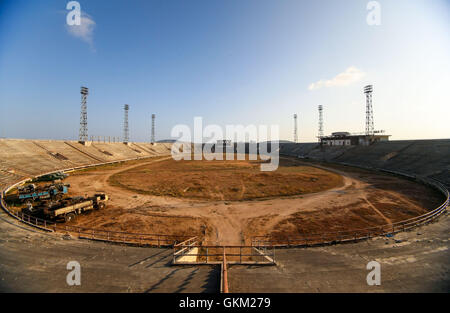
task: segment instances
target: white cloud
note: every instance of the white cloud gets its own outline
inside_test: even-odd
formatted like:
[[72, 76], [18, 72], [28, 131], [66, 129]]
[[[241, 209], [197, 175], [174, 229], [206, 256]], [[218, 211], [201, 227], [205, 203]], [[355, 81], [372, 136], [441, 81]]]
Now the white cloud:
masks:
[[90, 45], [92, 49], [93, 47], [93, 32], [96, 24], [92, 17], [85, 13], [81, 13], [81, 21], [80, 25], [71, 25], [73, 26], [66, 25], [68, 31], [71, 35], [80, 39], [84, 41]]
[[346, 86], [358, 81], [362, 79], [365, 75], [365, 73], [359, 69], [353, 66], [347, 68], [344, 72], [340, 73], [333, 78], [328, 80], [320, 80], [314, 83], [311, 83], [308, 88], [310, 90], [315, 90], [323, 87]]

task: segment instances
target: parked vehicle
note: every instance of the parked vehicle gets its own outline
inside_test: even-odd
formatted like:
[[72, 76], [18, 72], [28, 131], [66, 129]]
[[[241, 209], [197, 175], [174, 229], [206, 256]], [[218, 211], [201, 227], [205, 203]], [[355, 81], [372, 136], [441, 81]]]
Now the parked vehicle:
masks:
[[42, 187], [38, 187], [33, 184], [27, 184], [29, 185], [22, 186], [17, 189], [19, 194], [18, 198], [22, 201], [29, 200], [35, 200], [40, 199], [38, 200], [49, 199], [61, 199], [63, 195], [68, 193], [69, 184], [55, 184], [49, 185]]
[[66, 174], [62, 172], [55, 172], [57, 173], [53, 173], [41, 176], [35, 179], [34, 181], [38, 182], [41, 181], [61, 181], [68, 177], [68, 174]]
[[60, 201], [55, 205], [45, 207], [43, 211], [44, 217], [52, 220], [63, 218], [67, 222], [71, 221], [78, 215], [91, 210], [97, 210], [105, 208], [106, 204], [109, 199], [107, 195], [103, 193], [98, 193], [91, 197], [83, 198], [84, 197], [71, 198], [65, 199]]

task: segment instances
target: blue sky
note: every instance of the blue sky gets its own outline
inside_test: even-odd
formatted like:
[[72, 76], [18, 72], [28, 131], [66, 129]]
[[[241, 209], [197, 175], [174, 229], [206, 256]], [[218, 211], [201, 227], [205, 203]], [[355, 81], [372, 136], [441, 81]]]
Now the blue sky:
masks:
[[202, 116], [205, 124], [279, 124], [281, 139], [293, 140], [293, 113], [299, 114], [299, 139], [303, 142], [316, 141], [319, 103], [324, 106], [325, 134], [335, 131], [363, 132], [365, 120], [365, 101], [362, 89], [365, 84], [374, 84], [374, 116], [376, 129], [384, 129], [396, 139], [448, 138], [450, 133], [450, 103], [447, 90], [450, 85], [450, 2], [442, 0], [380, 0], [381, 26], [369, 26], [366, 21], [368, 1], [358, 0], [337, 1], [333, 0], [149, 0], [145, 1], [105, 0], [79, 0], [90, 27], [77, 37], [66, 24], [66, 0], [0, 0], [0, 137], [16, 138], [77, 139], [79, 126], [80, 86], [89, 86], [88, 109], [89, 135], [122, 136], [123, 104], [130, 104], [130, 140], [145, 141], [150, 140], [150, 116], [156, 114], [157, 139], [169, 138], [172, 127], [177, 124], [192, 124], [194, 116]]

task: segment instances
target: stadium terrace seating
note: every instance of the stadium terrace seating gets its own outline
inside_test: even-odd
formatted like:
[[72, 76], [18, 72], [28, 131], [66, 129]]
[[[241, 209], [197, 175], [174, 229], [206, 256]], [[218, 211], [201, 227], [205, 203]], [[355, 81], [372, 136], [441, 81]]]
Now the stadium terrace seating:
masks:
[[[53, 171], [80, 166], [136, 158], [170, 154], [171, 143], [159, 143], [155, 145], [148, 143], [131, 143], [127, 145], [120, 143], [112, 143], [94, 142], [87, 146], [74, 141], [0, 139], [0, 185], [1, 189], [22, 179]], [[316, 143], [280, 143], [280, 154], [331, 162], [338, 162], [352, 165], [374, 167], [437, 179], [450, 187], [450, 138], [441, 140], [414, 140], [379, 142], [369, 146], [347, 146], [321, 147]]]
[[0, 139], [0, 191], [16, 182], [42, 174], [70, 168], [121, 160], [170, 154], [170, 144], [163, 143], [155, 145], [140, 143], [126, 145], [122, 143], [98, 143], [94, 142], [86, 146], [74, 141], [42, 140]]
[[407, 173], [436, 179], [450, 187], [450, 139], [441, 139], [439, 140], [414, 140], [396, 141], [378, 142], [368, 146], [327, 146], [321, 147], [316, 143], [288, 143], [280, 145], [280, 154], [290, 155], [324, 161], [345, 163], [352, 165], [363, 166]]

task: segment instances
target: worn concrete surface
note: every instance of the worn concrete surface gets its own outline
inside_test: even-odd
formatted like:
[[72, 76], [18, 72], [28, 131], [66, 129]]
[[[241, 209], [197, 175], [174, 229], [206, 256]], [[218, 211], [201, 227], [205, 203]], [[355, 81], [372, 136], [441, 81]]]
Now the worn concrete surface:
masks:
[[[60, 234], [44, 233], [19, 223], [0, 210], [0, 292], [218, 292], [220, 279], [219, 268], [210, 266], [171, 266], [171, 249], [130, 247], [75, 239], [68, 239]], [[436, 222], [390, 238], [378, 238], [360, 243], [310, 248], [280, 249], [276, 251], [277, 266], [229, 266], [229, 279], [230, 292], [438, 292], [450, 292], [450, 261], [449, 242], [450, 218], [447, 213]], [[373, 259], [381, 263], [381, 286], [368, 286], [366, 282], [367, 263]], [[66, 268], [68, 261], [79, 261], [81, 268], [81, 286], [67, 286], [66, 277], [69, 272]]]
[[[0, 216], [0, 292], [171, 292], [219, 292], [220, 271], [218, 267], [203, 266], [199, 267], [189, 266], [171, 266], [172, 249], [166, 249], [130, 247], [75, 239], [66, 239], [60, 234], [43, 233], [20, 224], [1, 211]], [[81, 286], [67, 286], [66, 277], [69, 272], [66, 268], [68, 261], [78, 261], [81, 266]]]
[[[447, 213], [436, 222], [413, 230], [409, 232], [397, 234], [392, 238], [376, 238], [372, 240], [357, 243], [311, 248], [281, 249], [276, 251], [276, 259], [278, 266], [269, 267], [243, 266], [234, 265], [229, 267], [229, 286], [231, 292], [360, 292], [450, 292], [450, 253], [449, 248], [450, 232], [450, 218]], [[381, 286], [367, 286], [366, 277], [370, 271], [366, 269], [367, 263], [373, 260], [378, 261], [381, 265]]]
[[94, 142], [87, 146], [85, 146], [75, 141], [47, 140], [0, 139], [0, 190], [5, 188], [21, 180], [52, 171], [56, 171], [71, 168], [78, 166], [83, 166], [113, 161], [166, 155], [170, 155], [170, 150], [171, 144], [161, 143], [154, 145], [147, 143], [131, 143], [127, 146], [122, 143], [106, 143]]
[[[219, 275], [216, 267], [170, 267], [171, 250], [130, 247], [72, 239], [67, 241], [58, 235], [32, 231], [27, 228], [0, 211], [0, 291], [35, 292], [187, 292], [218, 291]], [[341, 245], [316, 248], [277, 250], [278, 267], [231, 266], [229, 273], [230, 290], [234, 292], [382, 292], [431, 291], [450, 292], [449, 254], [448, 247], [450, 222], [448, 216], [442, 216], [440, 221], [420, 228], [408, 233], [396, 235], [394, 239], [376, 239], [355, 244]], [[40, 141], [0, 140], [0, 187], [6, 187], [18, 180], [45, 172], [75, 166], [128, 157], [169, 153], [166, 146], [157, 151], [155, 147], [142, 146], [124, 149], [122, 144], [98, 144], [89, 148], [81, 147], [76, 149], [62, 141], [58, 143]], [[432, 177], [449, 184], [448, 156], [450, 147], [450, 140], [445, 140], [378, 143], [369, 147], [356, 147], [315, 151], [315, 144], [282, 145], [281, 152], [286, 154], [308, 156], [319, 159], [369, 165]], [[81, 286], [70, 287], [66, 283], [66, 263], [74, 259], [82, 265]], [[381, 286], [366, 286], [366, 263], [377, 259], [381, 264]], [[64, 156], [67, 160], [55, 157], [55, 153]]]
[[321, 161], [338, 162], [342, 162], [359, 166], [367, 166], [375, 168], [380, 168], [418, 175], [436, 179], [450, 187], [450, 169], [448, 156], [450, 155], [450, 139], [436, 139], [434, 140], [405, 140], [380, 142], [367, 146], [337, 146], [320, 148], [317, 143], [285, 143], [280, 145], [280, 154], [312, 159]]

